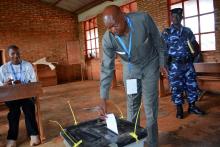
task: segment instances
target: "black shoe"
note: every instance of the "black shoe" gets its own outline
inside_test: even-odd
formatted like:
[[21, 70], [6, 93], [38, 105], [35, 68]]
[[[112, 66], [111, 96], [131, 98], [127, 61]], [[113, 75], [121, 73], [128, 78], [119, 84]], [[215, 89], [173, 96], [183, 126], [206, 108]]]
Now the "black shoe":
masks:
[[183, 119], [183, 109], [182, 105], [178, 105], [176, 106], [177, 108], [176, 118], [181, 119]]
[[204, 115], [205, 113], [205, 112], [199, 109], [195, 104], [195, 102], [190, 104], [189, 103], [188, 113], [193, 114], [200, 115]]

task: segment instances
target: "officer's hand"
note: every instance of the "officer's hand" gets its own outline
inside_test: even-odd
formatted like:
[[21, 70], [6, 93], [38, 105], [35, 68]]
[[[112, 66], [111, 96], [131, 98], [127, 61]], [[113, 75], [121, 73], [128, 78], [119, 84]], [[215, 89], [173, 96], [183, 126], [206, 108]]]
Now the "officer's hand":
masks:
[[161, 75], [167, 78], [168, 77], [168, 73], [166, 68], [164, 67], [160, 67], [160, 69]]
[[3, 84], [3, 86], [10, 85], [12, 85], [12, 81], [14, 80], [11, 79], [6, 80]]
[[20, 84], [22, 82], [20, 80], [16, 80], [15, 82], [14, 80], [14, 84]]

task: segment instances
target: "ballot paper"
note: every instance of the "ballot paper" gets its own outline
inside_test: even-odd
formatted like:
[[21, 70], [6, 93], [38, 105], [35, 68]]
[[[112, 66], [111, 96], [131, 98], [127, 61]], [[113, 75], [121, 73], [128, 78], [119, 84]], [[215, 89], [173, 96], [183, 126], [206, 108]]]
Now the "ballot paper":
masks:
[[111, 130], [117, 134], [118, 134], [117, 122], [116, 121], [114, 114], [110, 113], [112, 114], [107, 114], [106, 122], [107, 124], [107, 128]]
[[48, 65], [49, 66], [52, 71], [53, 69], [54, 71], [55, 67], [51, 62], [46, 61], [46, 57], [42, 58], [32, 63], [35, 65], [37, 64], [41, 64]]
[[130, 79], [126, 80], [127, 96], [128, 95], [133, 94], [137, 94], [137, 79]]

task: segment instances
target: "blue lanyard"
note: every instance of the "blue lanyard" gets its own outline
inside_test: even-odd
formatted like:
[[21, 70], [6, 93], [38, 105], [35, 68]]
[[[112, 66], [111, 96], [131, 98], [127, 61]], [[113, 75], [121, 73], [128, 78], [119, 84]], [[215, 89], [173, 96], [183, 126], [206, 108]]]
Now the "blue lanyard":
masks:
[[20, 64], [20, 79], [18, 79], [17, 75], [12, 65], [12, 63], [10, 63], [11, 70], [15, 79], [16, 80], [20, 80], [21, 82], [22, 78], [22, 61]]
[[116, 37], [123, 48], [124, 50], [128, 55], [129, 67], [129, 71], [130, 69], [130, 65], [131, 67], [130, 62], [131, 55], [132, 41], [132, 34], [133, 28], [131, 22], [131, 21], [127, 16], [126, 19], [127, 17], [127, 22], [129, 26], [129, 27], [131, 30], [129, 34], [129, 47], [127, 48], [125, 44], [121, 38], [117, 35], [116, 36]]

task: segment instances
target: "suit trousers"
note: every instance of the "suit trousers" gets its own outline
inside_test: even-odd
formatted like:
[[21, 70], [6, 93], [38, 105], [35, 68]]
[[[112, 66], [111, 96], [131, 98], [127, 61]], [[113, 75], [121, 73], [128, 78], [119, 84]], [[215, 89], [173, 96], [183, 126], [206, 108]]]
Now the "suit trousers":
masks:
[[[140, 107], [141, 102], [141, 98], [143, 98], [143, 104], [147, 121], [146, 128], [148, 134], [147, 141], [149, 147], [157, 147], [158, 145], [158, 126], [157, 122], [158, 112], [158, 89], [159, 71], [159, 67], [158, 58], [156, 58], [146, 66], [143, 70], [143, 75], [141, 79], [137, 79], [137, 94], [135, 94], [127, 95], [127, 117], [128, 121], [133, 122], [135, 123], [139, 107]], [[130, 77], [124, 73], [124, 82], [126, 86], [126, 79], [129, 79]]]

